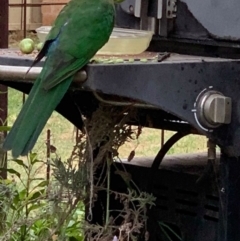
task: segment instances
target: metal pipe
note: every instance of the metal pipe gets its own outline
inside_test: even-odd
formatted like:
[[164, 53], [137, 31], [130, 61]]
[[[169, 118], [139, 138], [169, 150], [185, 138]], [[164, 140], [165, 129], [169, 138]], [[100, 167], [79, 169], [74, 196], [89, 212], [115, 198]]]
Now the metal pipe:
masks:
[[140, 29], [144, 30], [148, 30], [148, 13], [149, 1], [147, 0], [141, 0], [140, 18]]
[[27, 0], [24, 0], [23, 11], [23, 15], [24, 13], [23, 18], [23, 37], [26, 38], [26, 31], [27, 19], [26, 21], [27, 15], [26, 17], [27, 13], [27, 7], [26, 3], [27, 5]]
[[1, 1], [0, 14], [0, 48], [8, 48], [8, 27], [9, 17], [8, 4], [9, 4], [8, 0], [0, 0]]
[[[31, 82], [35, 80], [38, 76], [40, 73], [42, 69], [42, 67], [32, 67], [30, 71], [26, 74], [30, 67], [16, 66], [0, 65], [0, 79], [4, 81], [12, 80], [20, 82]], [[76, 74], [76, 75], [74, 79], [75, 82], [80, 82], [80, 83], [84, 82], [87, 78], [87, 74], [86, 71], [82, 70]]]
[[47, 163], [46, 176], [46, 180], [49, 181], [50, 179], [50, 156], [51, 150], [50, 152], [51, 138], [50, 140], [51, 136], [51, 131], [49, 128], [47, 131], [47, 138], [46, 145], [47, 143], [46, 151]]
[[218, 171], [216, 169], [216, 145], [212, 140], [208, 139], [207, 143], [208, 153], [208, 158], [207, 165], [206, 165], [204, 170], [202, 174], [196, 181], [196, 183], [199, 183], [205, 181], [213, 174], [215, 175], [216, 181], [217, 179], [217, 175]]
[[176, 133], [167, 140], [163, 146], [159, 151], [154, 159], [153, 163], [152, 163], [147, 181], [147, 189], [149, 193], [152, 193], [153, 189], [153, 185], [155, 180], [156, 180], [157, 172], [161, 163], [162, 163], [163, 159], [167, 153], [172, 147], [175, 144], [180, 140], [191, 133], [189, 130], [188, 131], [178, 132]]
[[[66, 2], [54, 2], [56, 3], [50, 2], [45, 2], [43, 3], [26, 3], [27, 8], [28, 7], [38, 7], [46, 5], [66, 5]], [[25, 4], [23, 3], [11, 3], [10, 2], [9, 7], [23, 7]]]
[[[26, 74], [30, 67], [16, 66], [0, 65], [0, 79], [4, 81], [6, 81], [13, 80], [19, 82], [31, 82], [35, 80], [40, 73], [42, 69], [42, 67], [32, 67], [30, 71]], [[159, 109], [159, 108], [152, 105], [141, 103], [128, 102], [112, 101], [107, 100], [103, 99], [100, 95], [95, 92], [93, 92], [94, 95], [96, 99], [97, 99], [101, 102], [106, 104], [120, 106], [127, 106], [131, 105], [135, 107], [153, 109]], [[78, 82], [80, 83], [84, 82], [87, 78], [87, 74], [86, 71], [82, 70], [75, 75], [74, 82]]]
[[[8, 32], [9, 18], [9, 14], [8, 7], [9, 1], [7, 0], [0, 0], [1, 1], [0, 14], [0, 48], [8, 48]], [[3, 85], [0, 85], [0, 112], [0, 118], [1, 122], [0, 125], [4, 125], [7, 126], [8, 106], [8, 87]], [[7, 170], [6, 172], [7, 166], [7, 161], [6, 162], [5, 160], [3, 168], [5, 168], [5, 171], [0, 171], [0, 178], [2, 179], [6, 179], [7, 177]], [[4, 132], [3, 135], [6, 136], [7, 132]], [[7, 159], [7, 153], [5, 157]], [[3, 151], [2, 149], [1, 152]]]
[[165, 137], [164, 133], [164, 129], [162, 129], [161, 132], [161, 148], [162, 148], [165, 142], [164, 138], [165, 140], [164, 136]]
[[158, 107], [151, 105], [147, 104], [132, 102], [116, 101], [111, 101], [103, 99], [98, 93], [94, 91], [93, 93], [96, 99], [103, 103], [111, 105], [120, 106], [132, 106], [141, 108], [154, 109], [159, 109]]
[[207, 143], [208, 151], [208, 160], [212, 160], [210, 161], [215, 162], [216, 158], [216, 145], [212, 140], [208, 139]]

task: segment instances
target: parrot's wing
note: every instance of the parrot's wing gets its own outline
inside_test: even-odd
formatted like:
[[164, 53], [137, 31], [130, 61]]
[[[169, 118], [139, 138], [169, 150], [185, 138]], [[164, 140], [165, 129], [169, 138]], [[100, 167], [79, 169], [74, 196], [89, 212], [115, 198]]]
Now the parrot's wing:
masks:
[[69, 18], [69, 14], [71, 10], [72, 11], [71, 9], [78, 9], [79, 6], [77, 5], [81, 5], [81, 1], [77, 2], [75, 1], [71, 1], [66, 4], [66, 5], [60, 12], [57, 19], [56, 19], [51, 28], [51, 30], [46, 37], [44, 44], [42, 48], [34, 60], [32, 64], [28, 70], [26, 74], [28, 73], [33, 66], [39, 62], [42, 58], [46, 56], [51, 45], [58, 37], [61, 31], [62, 27], [66, 22]]
[[[66, 54], [61, 54], [61, 59], [58, 61], [52, 62], [51, 60], [52, 56], [54, 59], [58, 53], [57, 52], [59, 51], [55, 51], [53, 56], [51, 53], [51, 57], [46, 60], [46, 64], [48, 65], [48, 68], [43, 71], [42, 76], [42, 80], [43, 80], [41, 85], [45, 90], [49, 90], [53, 88], [60, 83], [69, 77], [73, 75], [82, 67], [87, 64], [89, 60], [88, 59], [83, 57], [78, 59]], [[49, 61], [52, 65], [50, 66]]]
[[[60, 22], [56, 22], [54, 29], [48, 37], [49, 44], [47, 58], [45, 62], [46, 67], [42, 77], [41, 85], [45, 90], [49, 90], [66, 79], [68, 77], [73, 75], [86, 64], [95, 54], [108, 40], [113, 29], [114, 17], [114, 7], [110, 4], [102, 4], [96, 9], [95, 2], [85, 2], [84, 8], [82, 10], [84, 14], [79, 13], [79, 8], [77, 13], [72, 13], [70, 19], [68, 14], [64, 14], [68, 11], [63, 12], [64, 20], [60, 18]], [[64, 25], [59, 27], [60, 23]]]
[[47, 36], [43, 46], [39, 53], [38, 54], [29, 68], [26, 73], [26, 76], [31, 69], [34, 66], [40, 61], [41, 61], [41, 59], [47, 55], [48, 50], [51, 45], [51, 43], [55, 41], [57, 38], [60, 32], [61, 28], [60, 29], [59, 25], [53, 25], [52, 29], [51, 30]]

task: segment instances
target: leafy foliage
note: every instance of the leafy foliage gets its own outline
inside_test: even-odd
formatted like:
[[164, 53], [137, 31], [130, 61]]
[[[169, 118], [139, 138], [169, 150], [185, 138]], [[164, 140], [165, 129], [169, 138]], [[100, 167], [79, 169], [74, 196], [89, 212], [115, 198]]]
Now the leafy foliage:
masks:
[[[20, 172], [14, 169], [7, 169], [8, 173], [12, 174], [12, 179], [1, 180], [0, 185], [0, 224], [1, 222], [0, 237], [0, 241], [9, 241], [22, 240], [26, 241], [43, 240], [68, 240], [83, 241], [83, 233], [81, 230], [84, 213], [84, 204], [79, 200], [76, 202], [69, 208], [69, 204], [72, 200], [63, 200], [63, 197], [57, 199], [51, 197], [49, 187], [57, 184], [56, 180], [47, 181], [43, 178], [38, 178], [36, 174], [45, 164], [45, 163], [37, 159], [37, 154], [30, 154], [26, 165], [22, 160], [10, 160], [23, 169], [27, 177], [26, 179], [22, 179]], [[55, 195], [61, 196], [59, 192]]]
[[[127, 124], [135, 115], [131, 108], [123, 109], [106, 106], [99, 106], [92, 116], [87, 118], [83, 115], [84, 125], [83, 132], [78, 134], [76, 144], [73, 148], [72, 154], [66, 162], [62, 161], [55, 151], [47, 162], [41, 161], [35, 153], [30, 154], [26, 162], [20, 159], [9, 160], [15, 164], [16, 168], [0, 169], [12, 175], [12, 179], [2, 180], [0, 188], [0, 205], [2, 226], [0, 236], [0, 241], [33, 241], [38, 240], [81, 241], [85, 238], [90, 241], [99, 240], [113, 240], [115, 233], [119, 232], [118, 240], [136, 240], [140, 232], [146, 229], [147, 215], [147, 209], [153, 205], [155, 200], [153, 196], [138, 189], [126, 172], [119, 173], [128, 187], [127, 193], [116, 192], [110, 189], [110, 177], [111, 167], [115, 161], [119, 161], [118, 149], [126, 142], [133, 139], [137, 140], [142, 132], [140, 127], [134, 128]], [[97, 199], [99, 190], [105, 191], [107, 196], [103, 224], [91, 223], [93, 205]], [[113, 212], [109, 209], [110, 195], [114, 195], [122, 204], [122, 210], [113, 210], [122, 219], [121, 224], [115, 222], [116, 217], [112, 216]], [[51, 161], [52, 171], [52, 178], [48, 180], [37, 175]], [[134, 156], [134, 150], [129, 155], [129, 162]], [[98, 176], [98, 169], [106, 170]]]

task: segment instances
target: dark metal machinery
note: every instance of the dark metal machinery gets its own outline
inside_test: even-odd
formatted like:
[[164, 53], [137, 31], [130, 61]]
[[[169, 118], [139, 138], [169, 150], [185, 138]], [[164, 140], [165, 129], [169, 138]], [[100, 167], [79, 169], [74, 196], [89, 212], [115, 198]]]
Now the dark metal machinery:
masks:
[[[150, 187], [157, 198], [157, 207], [152, 215], [157, 215], [167, 222], [177, 224], [185, 241], [207, 240], [212, 241], [238, 241], [240, 234], [240, 147], [240, 104], [239, 100], [240, 92], [240, 16], [238, 12], [240, 8], [240, 1], [236, 0], [227, 1], [221, 0], [216, 1], [210, 0], [199, 1], [195, 0], [127, 0], [117, 7], [116, 25], [122, 27], [153, 30], [155, 34], [148, 50], [156, 52], [171, 52], [170, 57], [161, 62], [147, 62], [121, 63], [112, 65], [106, 64], [89, 64], [85, 69], [88, 78], [83, 84], [76, 76], [76, 80], [57, 108], [59, 112], [79, 128], [81, 128], [81, 118], [78, 107], [85, 113], [91, 113], [97, 106], [99, 101], [106, 98], [111, 99], [110, 103], [118, 105], [123, 98], [126, 103], [132, 100], [139, 102], [136, 106], [139, 121], [132, 124], [177, 131], [181, 133], [196, 133], [204, 135], [221, 148], [217, 177], [210, 177], [198, 183], [196, 172], [175, 171], [172, 159], [153, 175], [157, 177]], [[9, 51], [7, 56], [0, 55], [0, 83], [17, 89], [27, 94], [32, 87], [32, 80], [37, 76], [33, 74], [25, 78], [15, 73], [23, 71], [23, 66], [29, 66], [32, 62], [31, 58], [19, 57]], [[142, 188], [149, 189], [138, 176], [144, 175], [143, 167], [139, 166], [127, 165], [127, 168]], [[181, 159], [184, 169], [190, 158], [191, 168], [197, 168], [199, 175], [199, 163], [206, 163], [208, 156], [201, 157], [192, 156]], [[3, 71], [10, 66], [15, 66], [12, 74]], [[154, 226], [154, 218], [150, 219]], [[158, 240], [152, 236], [150, 240]], [[161, 161], [164, 155], [160, 153]], [[188, 205], [187, 210], [182, 207]], [[168, 204], [163, 204], [168, 199]]]

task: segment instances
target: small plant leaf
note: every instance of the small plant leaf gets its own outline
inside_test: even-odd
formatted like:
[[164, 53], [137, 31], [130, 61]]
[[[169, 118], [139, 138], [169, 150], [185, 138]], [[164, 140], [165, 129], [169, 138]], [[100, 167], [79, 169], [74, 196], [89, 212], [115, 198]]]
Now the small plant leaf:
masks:
[[11, 203], [10, 208], [13, 210], [17, 210], [17, 208], [12, 204]]
[[[41, 182], [37, 185], [35, 186], [38, 187], [44, 187], [48, 185], [49, 181], [45, 180]], [[34, 180], [35, 180], [35, 179], [34, 178]]]
[[31, 162], [37, 159], [37, 153], [30, 153], [29, 156], [30, 162], [33, 163]]
[[44, 194], [46, 190], [44, 189], [42, 189], [31, 193], [30, 194], [28, 198], [28, 200], [35, 200], [39, 198], [44, 195]]
[[19, 177], [20, 179], [21, 174], [15, 170], [11, 168], [10, 169], [6, 168], [0, 168], [0, 171], [7, 172], [15, 175]]
[[42, 160], [38, 160], [37, 158], [33, 160], [31, 160], [31, 164], [34, 165], [36, 163], [43, 163], [43, 161]]
[[38, 178], [36, 177], [32, 180], [37, 181], [42, 181], [46, 179], [44, 178]]
[[16, 163], [21, 166], [22, 166], [27, 169], [28, 169], [28, 166], [25, 164], [24, 164], [23, 160], [17, 159], [12, 159], [11, 161]]
[[1, 180], [0, 178], [0, 183], [6, 185], [12, 184], [14, 182], [10, 179], [3, 179]]
[[167, 237], [168, 236], [168, 239], [171, 240], [173, 240], [169, 237], [164, 229], [165, 228], [169, 230], [177, 239], [181, 241], [182, 239], [177, 233], [166, 224], [163, 222], [158, 222], [159, 225], [161, 229], [164, 233]]
[[0, 126], [0, 130], [1, 132], [6, 131], [10, 131], [11, 129], [11, 127], [9, 126]]
[[23, 190], [19, 192], [19, 198], [20, 200], [24, 200], [25, 199], [27, 195], [25, 194], [27, 194], [27, 190], [25, 189], [23, 189]]
[[41, 203], [39, 204], [32, 204], [28, 209], [29, 214], [31, 211], [32, 211], [37, 209], [42, 210], [40, 209], [46, 205], [45, 203]]
[[17, 205], [19, 202], [20, 201], [19, 194], [16, 194], [13, 199], [13, 204], [15, 205], [14, 207], [14, 208], [12, 206], [11, 208], [16, 209], [16, 207], [15, 207], [16, 205], [17, 207]]

